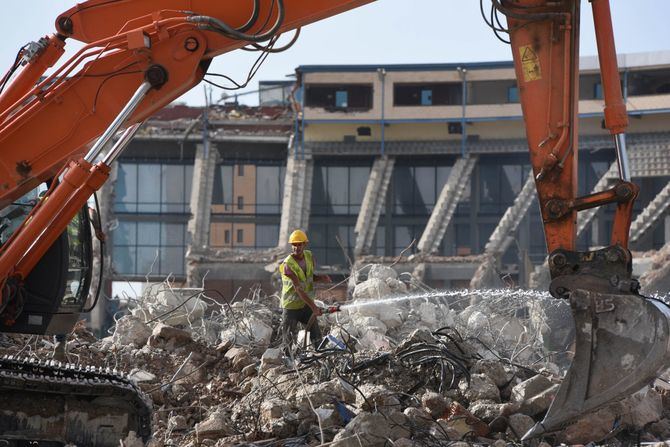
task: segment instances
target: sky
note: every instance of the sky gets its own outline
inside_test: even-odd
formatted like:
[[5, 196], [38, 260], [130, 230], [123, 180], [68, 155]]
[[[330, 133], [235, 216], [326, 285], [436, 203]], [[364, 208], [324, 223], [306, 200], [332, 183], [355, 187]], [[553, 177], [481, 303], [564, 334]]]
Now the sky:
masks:
[[[481, 18], [478, 0], [378, 0], [373, 3], [304, 28], [298, 42], [286, 52], [270, 55], [247, 90], [256, 90], [258, 80], [285, 80], [299, 65], [328, 64], [359, 64], [448, 63], [511, 60], [510, 47], [499, 42]], [[670, 15], [670, 0], [611, 0], [616, 44], [618, 53], [632, 53], [670, 50], [670, 27], [667, 22]], [[0, 49], [0, 61], [3, 74], [13, 61], [19, 46], [53, 32], [55, 17], [75, 4], [76, 0], [24, 0], [6, 2], [2, 19], [5, 39]], [[209, 71], [228, 75], [239, 81], [244, 79], [256, 56], [252, 53], [238, 51], [220, 56], [214, 61]], [[596, 55], [596, 50], [590, 4], [585, 0], [582, 3], [582, 31], [580, 44], [582, 55]], [[193, 105], [203, 105], [205, 96], [201, 84], [177, 100]], [[215, 89], [210, 93], [214, 101], [220, 100], [223, 91]], [[251, 94], [239, 99], [253, 103], [258, 96]], [[484, 0], [486, 6], [490, 0]]]

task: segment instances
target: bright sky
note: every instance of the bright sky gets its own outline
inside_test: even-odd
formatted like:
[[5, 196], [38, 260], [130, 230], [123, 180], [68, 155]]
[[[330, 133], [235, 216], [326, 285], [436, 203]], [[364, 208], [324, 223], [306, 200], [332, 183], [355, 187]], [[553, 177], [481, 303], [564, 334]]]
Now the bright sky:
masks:
[[[499, 42], [481, 19], [478, 0], [378, 0], [377, 2], [305, 28], [298, 42], [287, 52], [270, 56], [257, 75], [255, 80], [284, 80], [298, 65], [329, 64], [445, 63], [506, 60], [511, 60], [509, 47]], [[670, 0], [611, 0], [617, 49], [619, 53], [629, 53], [670, 50]], [[2, 73], [11, 65], [19, 46], [52, 32], [57, 15], [75, 4], [75, 0], [23, 0], [6, 2], [2, 19], [5, 39], [0, 49], [0, 60]], [[229, 75], [239, 81], [243, 80], [255, 57], [253, 53], [239, 51], [221, 56], [210, 66], [210, 71]], [[595, 55], [596, 51], [590, 6], [587, 1], [582, 1], [581, 55]], [[179, 100], [200, 106], [204, 101], [203, 86], [198, 86]], [[221, 91], [213, 90], [212, 97], [216, 100], [220, 98]], [[257, 89], [257, 83], [253, 81], [248, 90]], [[256, 95], [248, 95], [249, 100], [255, 99]]]

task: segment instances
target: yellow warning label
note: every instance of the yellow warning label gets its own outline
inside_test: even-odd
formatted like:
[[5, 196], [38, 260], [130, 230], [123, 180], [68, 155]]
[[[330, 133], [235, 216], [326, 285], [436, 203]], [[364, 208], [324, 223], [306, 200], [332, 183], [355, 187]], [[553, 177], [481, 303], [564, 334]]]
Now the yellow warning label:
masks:
[[521, 59], [523, 73], [525, 82], [528, 82], [542, 79], [540, 60], [530, 44], [519, 48]]

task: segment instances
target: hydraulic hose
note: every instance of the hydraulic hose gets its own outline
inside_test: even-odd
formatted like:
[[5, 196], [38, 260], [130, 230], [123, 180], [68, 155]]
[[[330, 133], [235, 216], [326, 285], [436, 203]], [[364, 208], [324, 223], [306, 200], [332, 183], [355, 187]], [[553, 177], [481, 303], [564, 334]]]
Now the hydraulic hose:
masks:
[[285, 16], [284, 0], [277, 0], [277, 18], [271, 29], [261, 34], [252, 35], [241, 32], [222, 21], [216, 18], [208, 16], [192, 16], [187, 18], [187, 21], [196, 23], [199, 29], [217, 32], [233, 39], [254, 42], [263, 42], [275, 36], [283, 23]]

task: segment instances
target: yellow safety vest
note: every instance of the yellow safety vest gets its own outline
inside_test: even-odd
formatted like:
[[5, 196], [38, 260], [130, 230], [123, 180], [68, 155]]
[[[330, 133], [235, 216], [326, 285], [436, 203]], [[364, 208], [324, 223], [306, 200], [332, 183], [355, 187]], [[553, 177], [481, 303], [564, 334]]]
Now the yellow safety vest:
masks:
[[304, 272], [292, 255], [288, 255], [285, 260], [281, 263], [279, 267], [282, 279], [282, 284], [281, 307], [285, 309], [301, 309], [306, 305], [303, 300], [299, 297], [290, 278], [284, 274], [284, 267], [286, 264], [297, 277], [302, 288], [311, 299], [314, 299], [313, 274], [314, 265], [311, 251], [305, 250], [304, 256], [306, 271]]

